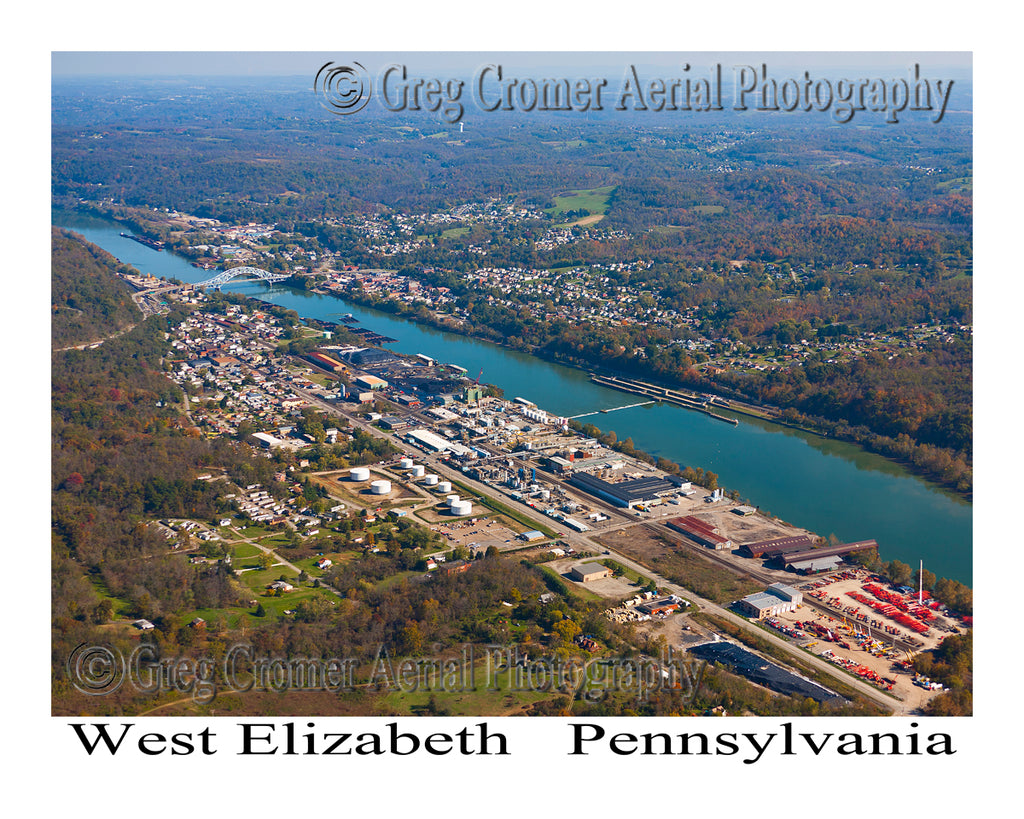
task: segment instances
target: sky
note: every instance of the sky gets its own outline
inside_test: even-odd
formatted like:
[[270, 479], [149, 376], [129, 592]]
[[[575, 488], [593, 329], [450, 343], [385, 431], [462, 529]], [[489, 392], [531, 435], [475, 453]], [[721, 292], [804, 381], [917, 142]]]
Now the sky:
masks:
[[917, 62], [931, 70], [954, 69], [961, 76], [972, 68], [971, 52], [915, 51], [882, 52], [782, 51], [651, 51], [647, 50], [591, 52], [521, 52], [498, 50], [491, 52], [369, 51], [349, 49], [331, 52], [319, 51], [288, 52], [60, 51], [52, 53], [52, 73], [53, 77], [78, 76], [305, 76], [326, 61], [343, 59], [371, 61], [379, 65], [397, 61], [413, 62], [422, 69], [472, 69], [481, 63], [499, 61], [509, 64], [568, 69], [582, 65], [619, 69], [626, 63], [655, 67], [674, 68], [685, 62], [701, 65], [720, 63], [724, 65], [768, 63], [777, 68], [816, 69], [826, 71], [855, 68], [861, 71], [884, 72], [901, 71]]

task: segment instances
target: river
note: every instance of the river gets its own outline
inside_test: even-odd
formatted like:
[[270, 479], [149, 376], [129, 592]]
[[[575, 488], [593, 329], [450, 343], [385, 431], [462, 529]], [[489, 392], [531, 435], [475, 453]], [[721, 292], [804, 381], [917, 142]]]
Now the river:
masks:
[[[744, 500], [788, 522], [826, 536], [833, 533], [843, 541], [877, 539], [883, 560], [899, 559], [916, 567], [922, 558], [928, 571], [972, 585], [972, 503], [908, 473], [900, 465], [851, 445], [738, 415], [737, 427], [696, 412], [665, 404], [620, 410], [579, 419], [632, 440], [638, 448], [674, 461], [718, 473], [720, 485], [739, 492]], [[446, 332], [331, 297], [280, 286], [249, 283], [224, 288], [291, 309], [303, 317], [333, 321], [350, 312], [366, 327], [398, 341], [387, 346], [397, 352], [424, 355], [465, 368], [472, 379], [482, 369], [482, 381], [502, 387], [507, 398], [522, 397], [557, 415], [571, 416], [637, 403], [641, 398], [593, 384], [586, 373], [495, 345]], [[216, 273], [195, 268], [180, 256], [154, 250], [119, 234], [128, 230], [111, 222], [66, 212], [53, 212], [53, 223], [73, 230], [144, 273], [191, 282], [203, 281]]]

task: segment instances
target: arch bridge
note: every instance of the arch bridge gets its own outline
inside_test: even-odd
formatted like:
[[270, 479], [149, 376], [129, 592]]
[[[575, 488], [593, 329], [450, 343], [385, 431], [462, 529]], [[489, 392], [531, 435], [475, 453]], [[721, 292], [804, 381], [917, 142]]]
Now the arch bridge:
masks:
[[244, 277], [271, 283], [279, 282], [289, 278], [289, 274], [273, 274], [265, 270], [249, 266], [239, 266], [222, 271], [212, 278], [202, 282], [198, 282], [197, 286], [219, 288], [233, 279]]

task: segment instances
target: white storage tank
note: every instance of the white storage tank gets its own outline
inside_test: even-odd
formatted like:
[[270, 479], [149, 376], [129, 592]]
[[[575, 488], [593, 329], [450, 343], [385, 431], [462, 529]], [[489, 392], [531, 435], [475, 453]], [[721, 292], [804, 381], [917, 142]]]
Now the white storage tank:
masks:
[[446, 505], [450, 506], [459, 501], [459, 496], [456, 494], [452, 494], [447, 496], [446, 501]]
[[370, 477], [370, 470], [366, 467], [355, 467], [350, 470], [350, 480], [360, 482], [368, 480]]
[[437, 491], [441, 493], [446, 493], [451, 492], [452, 486], [451, 482], [447, 481], [442, 481], [437, 484]]
[[424, 483], [428, 486], [437, 486], [439, 482], [439, 477], [435, 474], [429, 474], [424, 476]]
[[414, 464], [413, 460], [409, 458], [402, 458], [399, 465], [401, 469], [407, 470], [412, 468]]
[[378, 480], [371, 483], [371, 493], [377, 495], [385, 495], [391, 492], [392, 485], [390, 481], [386, 480]]
[[468, 515], [472, 513], [472, 503], [468, 500], [456, 500], [450, 506], [450, 510], [453, 515], [460, 516]]
[[425, 473], [425, 466], [421, 465], [413, 465], [412, 467], [411, 474], [413, 478], [419, 478], [424, 477]]

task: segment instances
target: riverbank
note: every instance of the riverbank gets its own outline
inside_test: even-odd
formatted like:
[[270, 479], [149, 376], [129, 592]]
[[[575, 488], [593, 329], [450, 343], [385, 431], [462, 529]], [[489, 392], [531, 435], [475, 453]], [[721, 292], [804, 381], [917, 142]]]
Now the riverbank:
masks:
[[[919, 478], [893, 461], [836, 439], [814, 435], [754, 417], [742, 416], [737, 427], [670, 404], [653, 404], [597, 415], [601, 409], [612, 410], [629, 403], [620, 391], [594, 384], [577, 362], [561, 362], [549, 355], [530, 355], [491, 341], [480, 341], [451, 325], [438, 329], [409, 317], [365, 307], [356, 302], [275, 285], [234, 283], [224, 289], [312, 318], [336, 323], [350, 312], [365, 326], [399, 341], [390, 346], [397, 352], [424, 353], [437, 360], [455, 363], [502, 388], [507, 396], [523, 396], [563, 417], [591, 413], [600, 426], [615, 430], [622, 441], [632, 437], [635, 448], [680, 464], [700, 465], [717, 473], [721, 483], [781, 518], [844, 541], [874, 538], [881, 544], [883, 557], [916, 566], [922, 557], [931, 572], [972, 585], [972, 507], [961, 498]], [[57, 212], [54, 223], [76, 231], [123, 262], [152, 275], [194, 283], [210, 276], [170, 249], [160, 253], [119, 235], [125, 228], [107, 221]]]
[[[955, 494], [967, 502], [972, 502], [973, 486], [964, 487], [960, 477], [945, 478], [941, 472], [913, 457], [920, 450], [931, 462], [934, 450], [941, 452], [946, 451], [911, 441], [909, 449], [903, 442], [861, 427], [854, 427], [842, 420], [810, 419], [795, 410], [787, 411], [803, 417], [799, 422], [782, 417], [786, 410], [761, 406], [739, 398], [731, 392], [724, 394], [707, 385], [704, 390], [726, 402], [740, 401], [746, 407], [727, 407], [730, 411], [807, 434], [829, 439], [843, 441], [890, 460], [938, 488]], [[317, 287], [308, 292], [356, 304], [429, 326], [444, 332], [451, 332], [593, 374], [645, 384], [653, 390], [677, 391], [676, 387], [650, 382], [641, 382], [631, 376], [588, 361], [561, 355], [542, 348], [517, 347], [477, 326], [440, 315], [433, 311], [408, 307], [405, 303], [364, 296], [354, 291], [339, 292]], [[702, 407], [677, 402], [679, 406], [727, 420]], [[957, 453], [950, 453], [951, 460]]]

